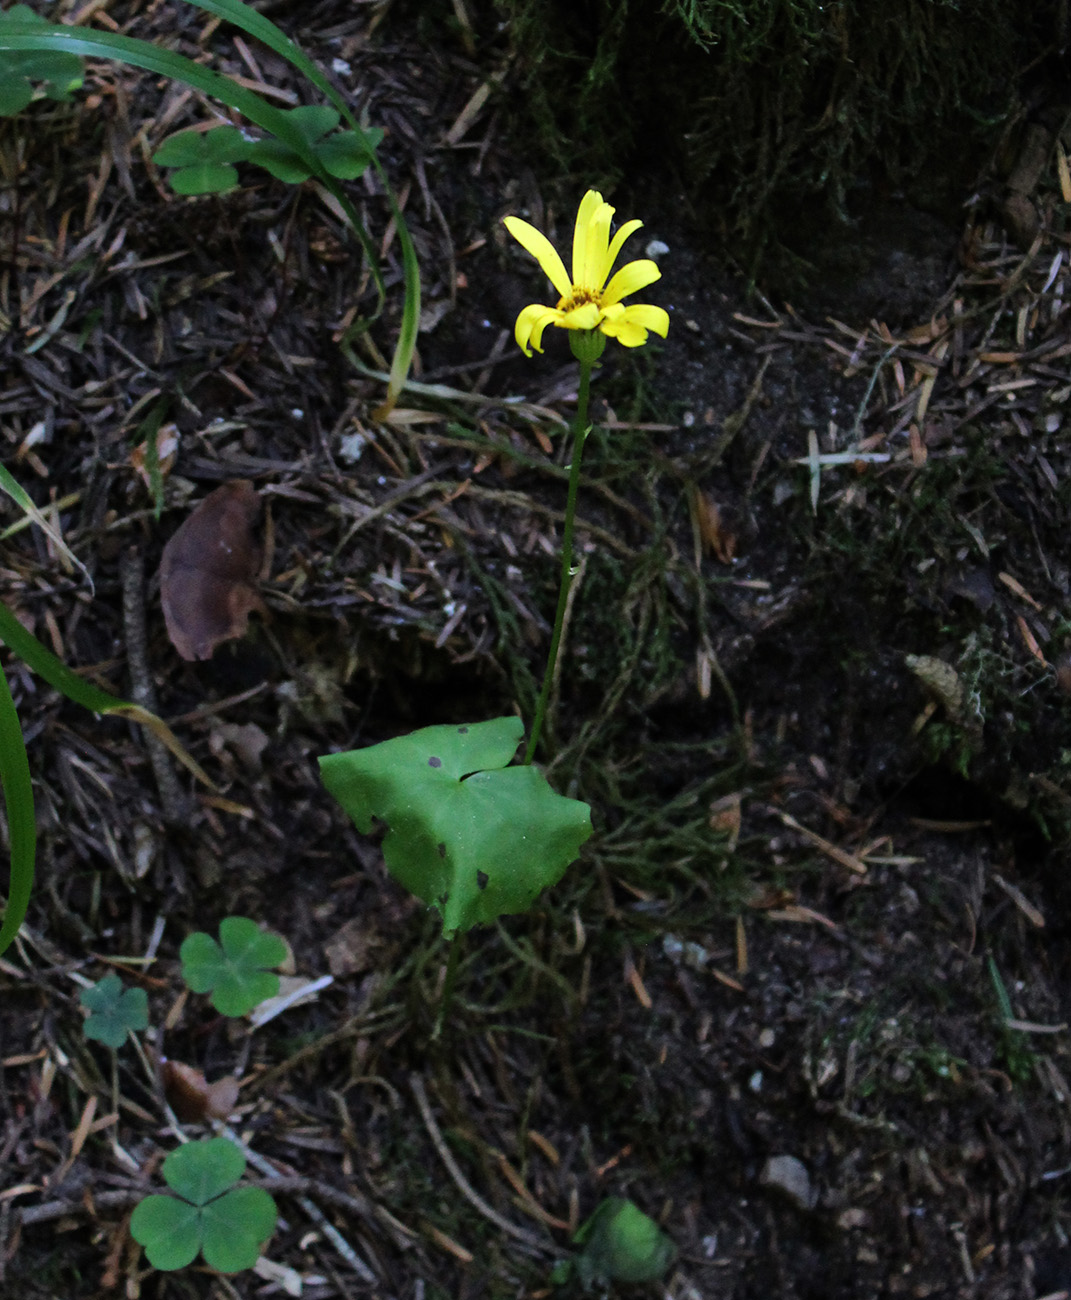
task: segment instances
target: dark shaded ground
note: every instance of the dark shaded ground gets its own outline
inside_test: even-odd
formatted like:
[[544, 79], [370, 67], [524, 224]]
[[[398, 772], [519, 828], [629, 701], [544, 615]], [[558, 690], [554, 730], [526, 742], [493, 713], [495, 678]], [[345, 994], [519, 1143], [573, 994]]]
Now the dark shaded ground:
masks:
[[[653, 298], [673, 309], [666, 348], [606, 358], [581, 505], [582, 575], [570, 626], [551, 780], [593, 802], [598, 833], [579, 863], [531, 914], [467, 939], [449, 1031], [431, 1038], [444, 961], [432, 920], [397, 888], [319, 786], [314, 757], [423, 724], [530, 709], [553, 608], [567, 449], [556, 433], [575, 399], [575, 373], [559, 336], [538, 361], [514, 355], [512, 319], [543, 287], [498, 221], [512, 211], [565, 238], [578, 187], [541, 187], [499, 140], [493, 100], [442, 144], [487, 72], [450, 43], [415, 45], [405, 25], [323, 5], [295, 33], [389, 132], [384, 151], [422, 257], [426, 312], [419, 381], [388, 426], [370, 421], [382, 386], [349, 368], [334, 340], [349, 311], [371, 301], [355, 254], [315, 195], [268, 184], [193, 203], [166, 194], [143, 155], [205, 110], [129, 73], [94, 69], [85, 109], [41, 105], [0, 128], [4, 324], [0, 422], [11, 468], [57, 518], [96, 591], [28, 528], [4, 539], [3, 599], [71, 664], [127, 695], [141, 605], [159, 708], [220, 789], [207, 795], [178, 769], [160, 786], [141, 731], [88, 717], [9, 665], [33, 760], [42, 841], [38, 895], [22, 942], [0, 962], [4, 1295], [199, 1296], [537, 1296], [575, 1227], [605, 1195], [628, 1195], [665, 1224], [681, 1253], [662, 1290], [675, 1298], [1041, 1297], [1071, 1289], [1066, 889], [1068, 709], [1055, 674], [1067, 634], [1066, 208], [1053, 157], [1034, 196], [1043, 228], [1025, 253], [977, 206], [962, 247], [922, 220], [872, 271], [870, 293], [831, 313], [755, 298], [699, 250], [674, 194], [653, 184], [614, 198], [669, 247]], [[174, 1143], [145, 1070], [127, 1048], [118, 1069], [81, 1035], [78, 988], [116, 966], [145, 987], [166, 1055], [243, 1081], [239, 1131], [286, 1178], [281, 1225], [267, 1252], [284, 1275], [146, 1274], [126, 1217]], [[270, 511], [269, 622], [207, 664], [181, 664], [168, 643], [150, 573], [191, 504], [229, 477], [253, 478]], [[301, 976], [335, 975], [331, 988], [252, 1033], [181, 997], [176, 955], [183, 936], [230, 913], [250, 915], [287, 935]], [[180, 438], [160, 524], [129, 453], [158, 393]], [[130, 31], [197, 44], [204, 17], [133, 8]], [[234, 71], [290, 86], [263, 50], [242, 59], [219, 32], [206, 42]], [[931, 703], [906, 654], [946, 660], [961, 689]], [[789, 1155], [807, 1169], [795, 1200], [764, 1177], [770, 1158]], [[386, 208], [371, 185], [357, 194], [379, 240]], [[820, 489], [812, 511], [808, 431], [816, 441]], [[900, 280], [888, 303], [873, 298], [895, 263]]]

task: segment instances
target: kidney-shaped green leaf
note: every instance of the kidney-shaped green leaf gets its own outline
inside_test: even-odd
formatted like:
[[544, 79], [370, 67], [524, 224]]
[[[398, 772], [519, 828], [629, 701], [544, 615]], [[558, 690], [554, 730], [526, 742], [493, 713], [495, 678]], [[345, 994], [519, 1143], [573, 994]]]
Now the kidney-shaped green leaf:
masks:
[[277, 1207], [271, 1196], [262, 1188], [242, 1187], [230, 1191], [204, 1207], [201, 1220], [202, 1252], [207, 1263], [224, 1274], [254, 1267], [264, 1242], [273, 1234], [277, 1218]]
[[378, 821], [389, 828], [383, 846], [387, 867], [401, 884], [441, 913], [445, 935], [527, 909], [539, 892], [559, 879], [591, 833], [589, 805], [555, 794], [540, 771], [530, 766], [507, 767], [524, 732], [520, 719], [509, 717], [471, 725], [430, 727], [365, 749], [320, 757], [321, 776], [326, 786], [364, 834]]
[[194, 1206], [171, 1196], [154, 1194], [145, 1198], [136, 1206], [131, 1219], [130, 1230], [135, 1241], [144, 1246], [150, 1263], [164, 1272], [184, 1268], [194, 1260], [201, 1246], [200, 1210]]
[[245, 1156], [238, 1145], [226, 1138], [219, 1137], [185, 1144], [169, 1154], [164, 1161], [162, 1169], [164, 1180], [180, 1197], [197, 1206], [203, 1206], [229, 1189], [242, 1177], [246, 1166]]

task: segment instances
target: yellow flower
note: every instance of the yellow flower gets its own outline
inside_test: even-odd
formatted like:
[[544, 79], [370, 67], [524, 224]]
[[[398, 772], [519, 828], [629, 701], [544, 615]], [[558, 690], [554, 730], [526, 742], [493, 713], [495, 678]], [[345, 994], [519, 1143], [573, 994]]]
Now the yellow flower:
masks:
[[581, 202], [576, 221], [573, 245], [573, 273], [571, 281], [560, 257], [548, 239], [530, 224], [511, 215], [503, 220], [511, 235], [537, 260], [561, 297], [554, 308], [539, 303], [526, 306], [518, 316], [515, 328], [516, 341], [527, 357], [533, 348], [540, 352], [543, 330], [549, 325], [580, 331], [600, 331], [629, 348], [644, 345], [650, 330], [666, 338], [669, 325], [669, 315], [660, 307], [643, 304], [623, 305], [621, 300], [661, 278], [656, 263], [647, 259], [627, 263], [605, 283], [626, 239], [644, 224], [637, 219], [625, 223], [610, 241], [610, 226], [614, 210], [597, 191], [589, 190]]

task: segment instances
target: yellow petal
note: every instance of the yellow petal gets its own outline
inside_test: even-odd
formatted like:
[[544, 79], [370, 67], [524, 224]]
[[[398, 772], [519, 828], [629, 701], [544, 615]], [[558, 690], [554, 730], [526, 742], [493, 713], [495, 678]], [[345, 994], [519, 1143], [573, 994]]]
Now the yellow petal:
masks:
[[653, 260], [643, 259], [626, 264], [613, 276], [602, 295], [602, 300], [605, 305], [611, 305], [647, 286], [661, 278], [661, 273]]
[[600, 309], [595, 303], [587, 303], [565, 312], [559, 313], [561, 317], [560, 324], [565, 328], [577, 330], [592, 330], [598, 326], [600, 319]]
[[509, 216], [503, 219], [509, 232], [537, 261], [561, 297], [570, 296], [572, 286], [560, 256], [546, 237], [532, 225], [516, 217]]
[[542, 334], [547, 324], [563, 316], [558, 309], [541, 304], [532, 304], [525, 307], [518, 316], [515, 326], [515, 340], [526, 356], [532, 356], [530, 347], [542, 352], [541, 343]]
[[668, 314], [661, 308], [646, 304], [636, 304], [623, 309], [620, 313], [609, 316], [600, 323], [600, 330], [627, 347], [638, 347], [646, 343], [649, 330], [658, 333], [664, 338], [668, 332], [669, 322]]
[[599, 269], [592, 256], [592, 249], [598, 249], [600, 229], [605, 229], [603, 240], [608, 240], [609, 223], [614, 211], [603, 200], [599, 192], [590, 189], [581, 201], [575, 225], [573, 245], [573, 285], [598, 291], [602, 284], [592, 284], [590, 276]]
[[669, 315], [663, 308], [648, 304], [633, 304], [625, 307], [624, 320], [630, 323], [635, 323], [646, 329], [656, 333], [663, 338], [667, 337], [669, 325]]
[[600, 281], [600, 286], [605, 282], [626, 240], [638, 229], [642, 227], [643, 223], [634, 219], [624, 224], [616, 233], [608, 249]]

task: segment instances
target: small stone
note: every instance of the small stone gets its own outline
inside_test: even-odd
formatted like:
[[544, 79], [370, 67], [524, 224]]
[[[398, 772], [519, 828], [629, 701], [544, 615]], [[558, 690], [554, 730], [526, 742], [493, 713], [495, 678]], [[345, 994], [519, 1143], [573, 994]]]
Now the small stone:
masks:
[[816, 1195], [807, 1169], [801, 1161], [790, 1155], [779, 1155], [768, 1158], [760, 1176], [761, 1185], [775, 1188], [780, 1191], [800, 1209], [809, 1210], [815, 1205]]

